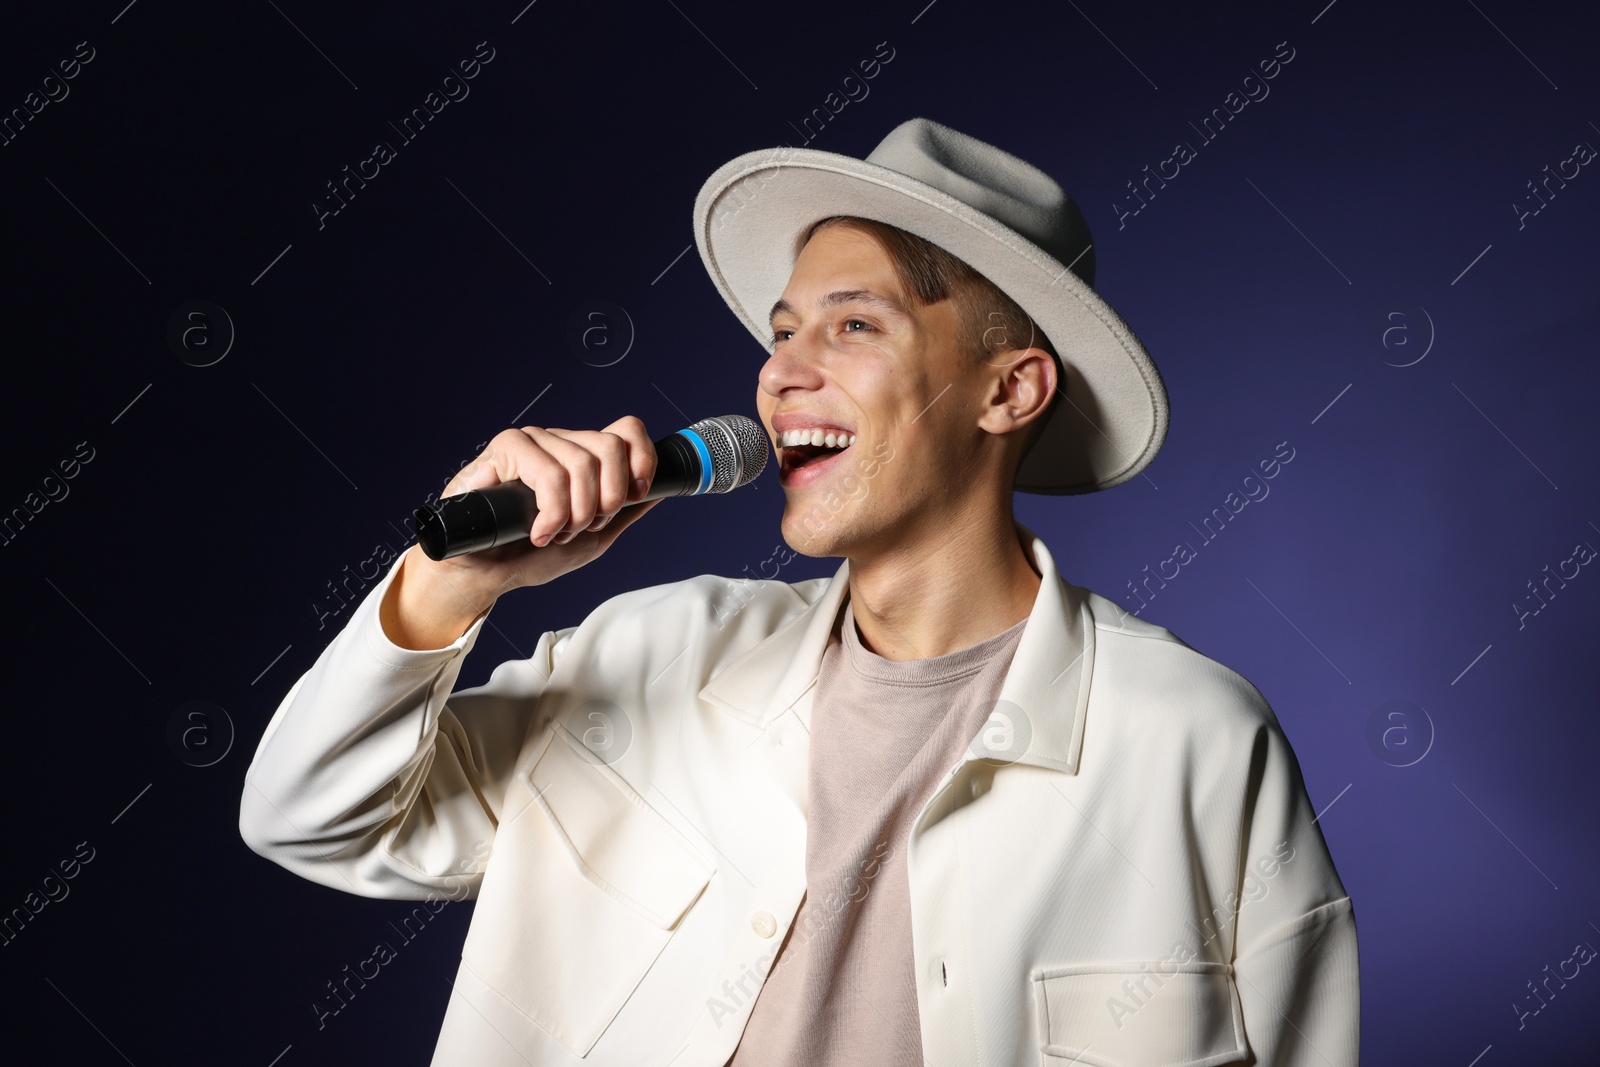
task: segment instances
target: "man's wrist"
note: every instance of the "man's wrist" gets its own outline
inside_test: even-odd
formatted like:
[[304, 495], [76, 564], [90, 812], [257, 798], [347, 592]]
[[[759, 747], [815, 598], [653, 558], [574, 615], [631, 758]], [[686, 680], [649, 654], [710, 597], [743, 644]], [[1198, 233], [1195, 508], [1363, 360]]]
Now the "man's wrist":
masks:
[[476, 621], [493, 603], [492, 598], [486, 603], [473, 599], [457, 588], [442, 574], [425, 568], [426, 561], [418, 562], [414, 554], [421, 550], [413, 545], [397, 571], [379, 606], [379, 620], [386, 637], [398, 647], [416, 651], [431, 651], [449, 646]]

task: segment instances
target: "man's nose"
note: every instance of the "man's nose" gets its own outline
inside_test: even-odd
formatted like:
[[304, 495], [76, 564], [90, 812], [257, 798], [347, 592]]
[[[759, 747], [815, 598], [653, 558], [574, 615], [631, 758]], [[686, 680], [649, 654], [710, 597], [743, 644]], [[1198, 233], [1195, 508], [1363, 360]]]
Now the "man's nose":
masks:
[[814, 344], [808, 341], [803, 332], [796, 332], [792, 337], [780, 343], [765, 363], [760, 373], [760, 387], [770, 396], [780, 398], [787, 389], [814, 390], [822, 385], [823, 377], [813, 350]]

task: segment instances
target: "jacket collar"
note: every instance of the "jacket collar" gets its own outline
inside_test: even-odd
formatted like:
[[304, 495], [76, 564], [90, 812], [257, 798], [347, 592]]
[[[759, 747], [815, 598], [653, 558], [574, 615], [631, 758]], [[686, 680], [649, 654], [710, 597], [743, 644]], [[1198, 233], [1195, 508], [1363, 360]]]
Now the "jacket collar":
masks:
[[[1041, 576], [1040, 587], [998, 699], [1021, 711], [1021, 722], [1012, 724], [1019, 741], [1026, 730], [1027, 750], [1010, 761], [1077, 773], [1095, 653], [1095, 630], [1087, 592], [1062, 578], [1044, 542], [1019, 523], [1017, 529]], [[841, 565], [815, 602], [713, 677], [700, 691], [700, 698], [754, 726], [764, 728], [809, 694], [819, 675], [822, 656], [849, 591], [848, 561]]]

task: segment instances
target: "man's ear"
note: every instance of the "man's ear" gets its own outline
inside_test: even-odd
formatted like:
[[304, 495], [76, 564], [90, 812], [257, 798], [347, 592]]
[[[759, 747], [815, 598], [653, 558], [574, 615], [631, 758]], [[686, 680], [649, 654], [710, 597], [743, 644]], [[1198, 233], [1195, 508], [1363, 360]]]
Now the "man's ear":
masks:
[[1059, 384], [1056, 363], [1049, 353], [1039, 348], [1009, 350], [998, 354], [986, 361], [992, 375], [988, 403], [979, 420], [980, 427], [995, 435], [1004, 435], [1034, 423], [1045, 416]]

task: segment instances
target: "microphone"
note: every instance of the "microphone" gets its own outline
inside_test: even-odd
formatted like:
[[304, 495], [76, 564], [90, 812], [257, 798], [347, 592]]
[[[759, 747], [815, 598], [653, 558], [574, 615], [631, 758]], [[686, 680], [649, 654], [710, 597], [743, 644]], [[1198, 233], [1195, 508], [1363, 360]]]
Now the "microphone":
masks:
[[[640, 502], [670, 497], [723, 493], [750, 483], [763, 471], [770, 454], [770, 443], [761, 425], [741, 414], [707, 418], [654, 443], [658, 465], [652, 483]], [[519, 479], [441, 499], [436, 504], [425, 504], [414, 512], [419, 542], [425, 554], [434, 561], [485, 550], [519, 540], [527, 541], [538, 509], [534, 491]]]

